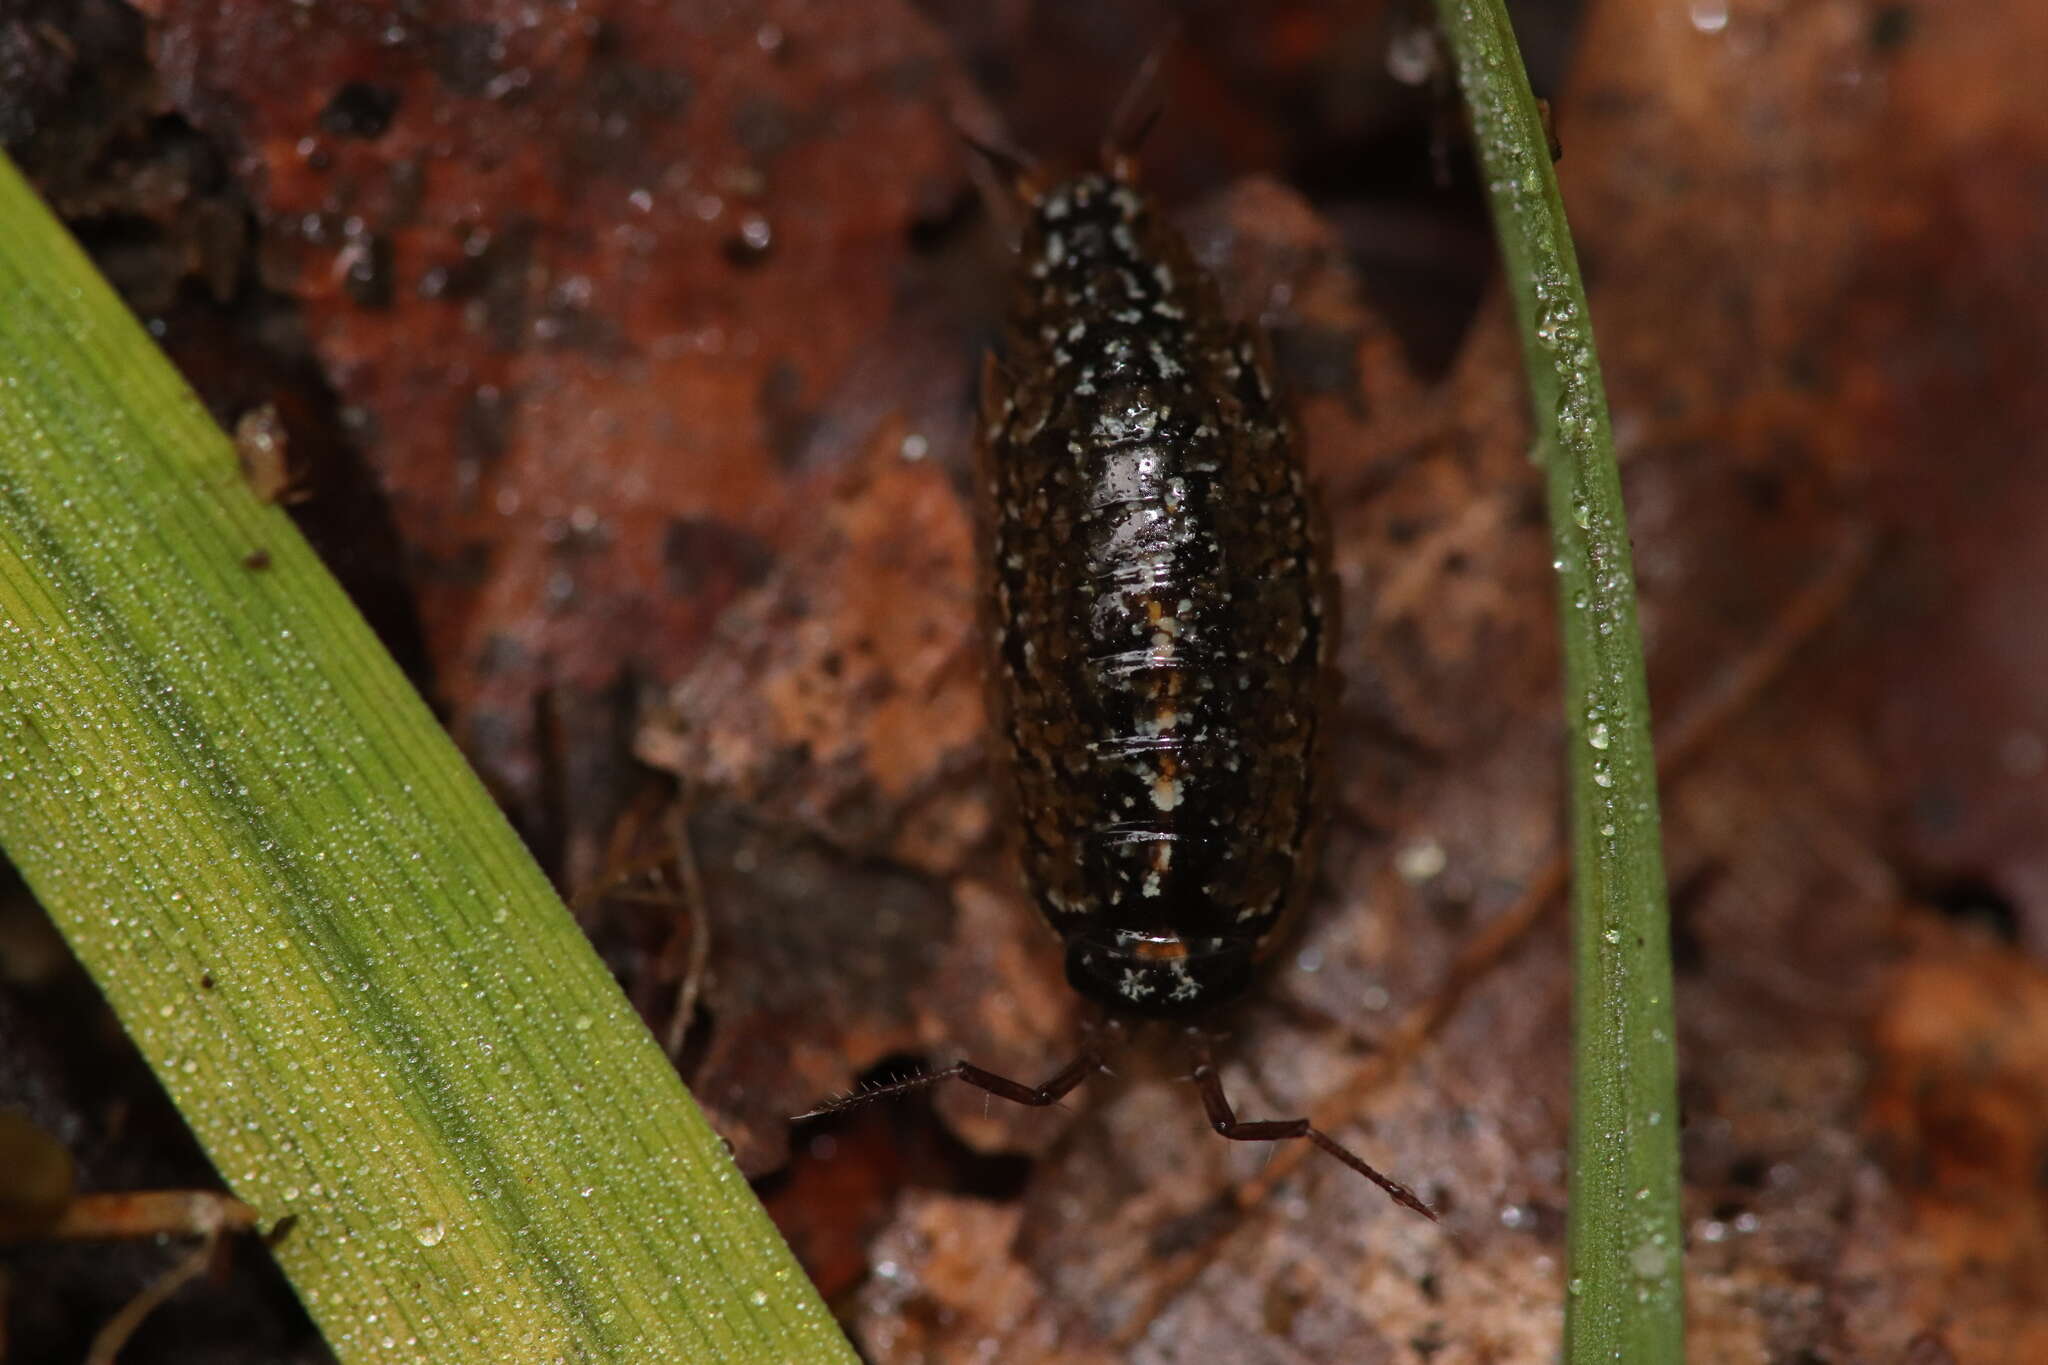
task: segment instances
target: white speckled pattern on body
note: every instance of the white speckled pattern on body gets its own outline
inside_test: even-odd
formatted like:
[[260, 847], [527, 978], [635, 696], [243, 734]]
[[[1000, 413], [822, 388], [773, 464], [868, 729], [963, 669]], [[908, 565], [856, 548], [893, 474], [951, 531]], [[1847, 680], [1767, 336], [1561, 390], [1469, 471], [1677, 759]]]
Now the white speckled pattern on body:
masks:
[[1252, 963], [1301, 892], [1311, 820], [1318, 721], [1325, 689], [1324, 579], [1312, 549], [1303, 471], [1252, 334], [1223, 316], [1213, 285], [1147, 196], [1111, 173], [1073, 178], [1039, 197], [1022, 249], [1023, 274], [1002, 366], [989, 366], [984, 394], [982, 487], [992, 575], [997, 702], [1021, 803], [1025, 870], [1041, 908], [1069, 945], [1069, 974], [1078, 989], [1114, 1008], [1149, 1014], [1186, 1012], [1222, 1002], [1249, 983]]

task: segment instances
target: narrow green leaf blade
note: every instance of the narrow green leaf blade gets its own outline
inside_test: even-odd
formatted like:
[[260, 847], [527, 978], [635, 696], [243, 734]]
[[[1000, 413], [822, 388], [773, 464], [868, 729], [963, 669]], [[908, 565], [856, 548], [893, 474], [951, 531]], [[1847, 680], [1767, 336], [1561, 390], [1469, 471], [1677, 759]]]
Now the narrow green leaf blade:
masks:
[[1536, 454], [1546, 473], [1563, 642], [1573, 843], [1574, 1065], [1565, 1360], [1659, 1365], [1684, 1359], [1684, 1330], [1672, 979], [1654, 756], [1629, 538], [1604, 391], [1583, 288], [1543, 126], [1502, 0], [1437, 0], [1437, 13], [1452, 50], [1503, 258], [1531, 391]]
[[0, 157], [0, 841], [75, 947], [236, 1193], [273, 1220], [298, 1215], [277, 1254], [343, 1361], [851, 1361], [845, 1340], [662, 1055], [482, 787], [285, 516], [254, 498], [222, 433], [11, 166]]

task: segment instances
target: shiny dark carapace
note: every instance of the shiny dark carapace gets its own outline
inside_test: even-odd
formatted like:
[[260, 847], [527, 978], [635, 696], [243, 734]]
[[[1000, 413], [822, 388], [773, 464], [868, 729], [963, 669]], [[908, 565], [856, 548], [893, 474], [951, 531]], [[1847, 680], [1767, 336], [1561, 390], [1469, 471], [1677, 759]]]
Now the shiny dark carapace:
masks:
[[1033, 196], [1003, 360], [984, 371], [981, 479], [991, 577], [995, 707], [1015, 778], [1025, 871], [1039, 907], [1067, 944], [1067, 974], [1077, 990], [1113, 1010], [1150, 1016], [1199, 1013], [1239, 994], [1303, 886], [1325, 669], [1324, 582], [1312, 551], [1305, 474], [1252, 333], [1224, 315], [1215, 287], [1149, 197], [1115, 169], [1079, 176]]
[[[1215, 287], [1115, 154], [1105, 169], [1040, 190], [1019, 176], [1029, 216], [1004, 356], [984, 366], [980, 443], [995, 716], [1015, 785], [1025, 874], [1040, 909], [1065, 941], [1067, 974], [1076, 991], [1117, 1013], [1177, 1018], [1216, 1008], [1241, 994], [1306, 883], [1328, 635], [1324, 579], [1312, 543], [1306, 478], [1253, 334], [1224, 315]], [[1191, 1028], [1195, 1080], [1211, 1127], [1236, 1141], [1308, 1140], [1379, 1186], [1399, 1203], [1434, 1219], [1426, 1203], [1304, 1119], [1240, 1121], [1225, 1095], [1207, 1036]], [[1038, 1087], [961, 1062], [822, 1107], [814, 1114], [953, 1077], [1023, 1105], [1053, 1105], [1103, 1065], [1092, 1047]]]

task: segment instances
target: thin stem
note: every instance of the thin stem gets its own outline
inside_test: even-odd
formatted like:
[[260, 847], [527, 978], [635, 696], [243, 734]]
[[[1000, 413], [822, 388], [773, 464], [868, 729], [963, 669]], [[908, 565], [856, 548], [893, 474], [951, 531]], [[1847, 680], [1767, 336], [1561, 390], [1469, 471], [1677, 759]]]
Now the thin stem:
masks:
[[1541, 119], [1501, 0], [1437, 0], [1438, 15], [1453, 54], [1503, 258], [1532, 400], [1535, 452], [1547, 481], [1564, 662], [1573, 846], [1574, 1064], [1565, 1352], [1568, 1363], [1623, 1360], [1646, 1365], [1682, 1361], [1684, 1340], [1672, 986], [1653, 750], [1629, 539], [1604, 392], [1583, 289]]

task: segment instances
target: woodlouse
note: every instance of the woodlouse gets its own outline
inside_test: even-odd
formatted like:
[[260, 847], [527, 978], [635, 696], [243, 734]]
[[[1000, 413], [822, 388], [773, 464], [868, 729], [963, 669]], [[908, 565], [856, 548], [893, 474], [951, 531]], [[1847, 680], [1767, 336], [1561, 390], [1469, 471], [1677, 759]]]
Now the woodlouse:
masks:
[[1325, 595], [1309, 533], [1306, 481], [1253, 336], [1224, 317], [1214, 286], [1146, 195], [1115, 170], [1076, 177], [1037, 197], [1025, 237], [1026, 275], [1010, 325], [1007, 368], [988, 364], [984, 385], [984, 513], [992, 562], [996, 705], [1023, 815], [1024, 866], [1041, 909], [1068, 944], [1067, 973], [1077, 991], [1115, 1010], [1152, 1016], [1197, 1013], [1238, 995], [1302, 887], [1326, 660]]
[[[1047, 186], [1020, 160], [998, 151], [1028, 212], [1003, 361], [984, 362], [979, 473], [993, 650], [993, 711], [1017, 795], [1024, 869], [1038, 907], [1064, 940], [1069, 983], [1113, 1014], [1186, 1019], [1237, 999], [1308, 889], [1319, 747], [1327, 682], [1332, 599], [1314, 541], [1308, 483], [1258, 335], [1226, 316], [1216, 286], [1136, 179], [1135, 162], [1112, 142], [1102, 168]], [[1192, 1028], [1196, 1079], [1211, 1126], [1234, 1140], [1308, 1139], [1372, 1180], [1401, 1204], [1434, 1218], [1422, 1200], [1302, 1119], [1246, 1122], [1234, 1117], [1204, 1035]], [[1091, 1048], [1041, 1086], [1027, 1086], [965, 1063], [865, 1092], [860, 1101], [955, 1077], [1019, 1104], [1051, 1105], [1102, 1065]]]

